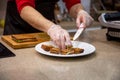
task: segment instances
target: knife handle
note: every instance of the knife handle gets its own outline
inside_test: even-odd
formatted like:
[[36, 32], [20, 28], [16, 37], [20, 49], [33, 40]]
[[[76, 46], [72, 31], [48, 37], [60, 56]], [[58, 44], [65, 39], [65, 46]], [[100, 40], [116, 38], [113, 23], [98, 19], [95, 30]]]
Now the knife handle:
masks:
[[82, 22], [79, 27], [80, 28], [84, 28], [84, 24]]

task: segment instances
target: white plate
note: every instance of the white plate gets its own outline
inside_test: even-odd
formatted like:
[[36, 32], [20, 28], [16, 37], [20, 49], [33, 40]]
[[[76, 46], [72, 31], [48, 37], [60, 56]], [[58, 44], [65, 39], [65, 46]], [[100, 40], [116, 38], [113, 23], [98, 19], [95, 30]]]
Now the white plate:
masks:
[[35, 46], [35, 50], [41, 54], [48, 55], [49, 56], [62, 57], [72, 57], [83, 56], [88, 55], [94, 53], [96, 49], [95, 48], [94, 46], [90, 44], [85, 42], [73, 41], [72, 40], [73, 47], [83, 48], [84, 50], [84, 52], [79, 54], [73, 54], [65, 55], [57, 54], [53, 54], [42, 49], [41, 46], [43, 44], [47, 45], [51, 45], [55, 46], [53, 42], [51, 41], [46, 41], [48, 42], [43, 42], [38, 44]]

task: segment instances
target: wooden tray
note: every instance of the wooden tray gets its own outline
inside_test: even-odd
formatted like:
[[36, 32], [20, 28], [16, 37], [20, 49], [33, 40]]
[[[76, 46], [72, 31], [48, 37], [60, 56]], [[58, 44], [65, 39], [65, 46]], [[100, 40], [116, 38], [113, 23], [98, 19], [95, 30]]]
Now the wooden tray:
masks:
[[29, 36], [30, 37], [36, 37], [37, 40], [35, 41], [26, 42], [22, 42], [20, 43], [13, 40], [11, 36], [13, 35], [3, 35], [1, 38], [1, 39], [13, 48], [15, 49], [22, 48], [33, 47], [37, 44], [45, 41], [49, 41], [50, 39], [50, 37], [45, 33], [30, 33], [28, 34], [15, 34], [14, 36], [22, 38], [20, 37], [24, 37], [24, 38]]

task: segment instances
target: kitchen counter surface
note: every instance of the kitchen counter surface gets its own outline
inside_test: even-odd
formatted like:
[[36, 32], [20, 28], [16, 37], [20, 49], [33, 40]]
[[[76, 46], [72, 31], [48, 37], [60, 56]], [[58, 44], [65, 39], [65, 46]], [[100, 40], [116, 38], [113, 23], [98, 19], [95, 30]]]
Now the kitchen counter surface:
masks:
[[83, 34], [78, 40], [86, 42], [91, 44], [95, 46], [96, 48], [96, 52], [90, 55], [78, 57], [70, 58], [60, 58], [47, 56], [40, 54], [39, 53], [35, 51], [34, 47], [30, 48], [16, 49], [11, 48], [11, 47], [1, 40], [0, 41], [2, 43], [7, 47], [16, 55], [15, 57], [1, 58], [0, 61], [0, 80], [120, 80], [120, 44], [119, 42], [111, 41], [107, 41], [106, 38], [106, 29], [101, 29], [103, 30], [85, 31]]

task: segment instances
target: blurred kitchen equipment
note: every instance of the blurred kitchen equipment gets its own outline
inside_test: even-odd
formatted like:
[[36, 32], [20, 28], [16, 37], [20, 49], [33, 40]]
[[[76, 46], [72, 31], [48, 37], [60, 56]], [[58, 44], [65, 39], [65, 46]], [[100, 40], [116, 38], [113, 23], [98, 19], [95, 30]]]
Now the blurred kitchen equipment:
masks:
[[106, 27], [107, 29], [107, 34], [106, 32], [107, 40], [111, 40], [120, 41], [120, 12], [116, 12], [114, 13], [103, 13], [99, 16], [99, 20], [102, 26]]
[[4, 45], [1, 43], [0, 44], [0, 58], [13, 57], [16, 55]]

